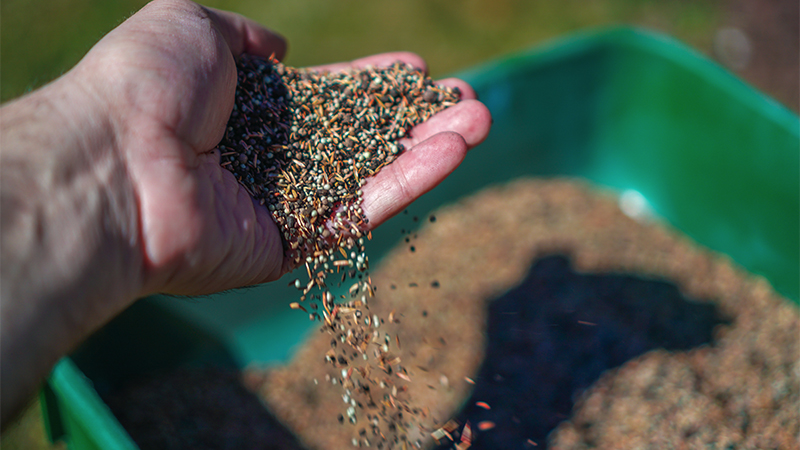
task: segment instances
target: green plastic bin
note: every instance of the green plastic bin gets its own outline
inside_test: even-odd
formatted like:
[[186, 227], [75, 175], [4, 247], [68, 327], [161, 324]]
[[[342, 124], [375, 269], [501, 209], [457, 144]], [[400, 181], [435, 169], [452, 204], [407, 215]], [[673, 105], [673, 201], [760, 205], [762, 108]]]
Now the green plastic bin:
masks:
[[[472, 83], [496, 120], [490, 136], [449, 179], [412, 206], [417, 216], [492, 184], [525, 175], [584, 177], [604, 186], [640, 193], [656, 214], [707, 247], [727, 254], [750, 271], [765, 276], [783, 294], [797, 302], [800, 267], [800, 121], [797, 116], [698, 53], [669, 38], [640, 30], [621, 28], [577, 35], [466, 71], [459, 76]], [[141, 300], [88, 340], [78, 351], [58, 363], [41, 394], [50, 439], [64, 439], [72, 450], [137, 448], [97, 394], [150, 370], [213, 362], [241, 367], [251, 362], [284, 361], [312, 325], [304, 315], [287, 308], [297, 291], [280, 283], [194, 300], [155, 297]], [[368, 248], [375, 261], [395, 244], [409, 220], [401, 216], [384, 225]]]

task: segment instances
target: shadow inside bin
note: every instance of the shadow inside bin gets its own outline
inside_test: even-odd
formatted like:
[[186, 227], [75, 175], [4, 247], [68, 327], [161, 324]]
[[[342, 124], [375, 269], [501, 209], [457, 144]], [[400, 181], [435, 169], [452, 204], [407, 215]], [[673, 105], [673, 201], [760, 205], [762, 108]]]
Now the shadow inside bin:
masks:
[[[536, 261], [524, 282], [489, 305], [486, 356], [477, 376], [473, 394], [457, 417], [460, 424], [471, 421], [473, 430], [480, 421], [492, 421], [496, 426], [487, 432], [474, 432], [471, 449], [491, 449], [532, 448], [547, 448], [547, 436], [561, 422], [570, 417], [575, 400], [605, 372], [653, 349], [680, 351], [711, 343], [714, 327], [730, 322], [722, 317], [714, 305], [685, 298], [674, 285], [662, 281], [648, 280], [625, 274], [580, 274], [573, 271], [565, 256], [549, 256]], [[475, 402], [485, 402], [491, 409], [480, 408]], [[450, 449], [452, 443], [437, 448]]]
[[143, 450], [154, 449], [273, 449], [302, 450], [298, 440], [266, 409], [257, 396], [243, 386], [239, 368], [224, 344], [212, 333], [179, 317], [152, 298], [139, 301], [92, 336], [71, 356], [136, 444]]
[[142, 450], [151, 449], [180, 450], [187, 449], [276, 450], [304, 450], [296, 438], [265, 408], [256, 395], [245, 388], [241, 381], [241, 373], [235, 369], [215, 367], [183, 368], [143, 378], [107, 396], [105, 400], [117, 418]]

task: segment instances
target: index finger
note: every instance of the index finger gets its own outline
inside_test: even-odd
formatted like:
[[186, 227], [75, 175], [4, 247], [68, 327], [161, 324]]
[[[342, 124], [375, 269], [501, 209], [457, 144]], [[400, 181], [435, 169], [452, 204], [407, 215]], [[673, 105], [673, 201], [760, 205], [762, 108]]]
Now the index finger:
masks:
[[424, 59], [415, 53], [407, 52], [388, 52], [369, 56], [357, 59], [347, 62], [340, 62], [310, 67], [310, 69], [319, 71], [338, 72], [349, 68], [358, 69], [365, 68], [369, 66], [380, 67], [388, 66], [398, 61], [408, 64], [424, 73], [427, 73], [427, 66]]

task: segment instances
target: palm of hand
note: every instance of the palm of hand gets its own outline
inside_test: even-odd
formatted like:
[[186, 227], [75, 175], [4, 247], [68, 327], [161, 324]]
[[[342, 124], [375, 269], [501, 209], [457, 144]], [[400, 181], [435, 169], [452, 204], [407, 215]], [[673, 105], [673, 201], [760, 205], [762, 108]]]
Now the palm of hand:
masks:
[[[219, 165], [219, 153], [213, 150], [222, 137], [233, 104], [236, 76], [234, 57], [244, 52], [264, 56], [274, 53], [280, 57], [286, 49], [282, 39], [240, 16], [202, 8], [188, 1], [153, 2], [103, 39], [90, 53], [87, 64], [114, 81], [100, 91], [103, 97], [112, 99], [108, 106], [117, 126], [118, 141], [136, 191], [145, 264], [145, 293], [201, 294], [278, 279], [286, 270], [279, 231], [265, 208], [256, 204], [246, 191], [240, 188], [233, 175]], [[467, 100], [414, 129], [404, 144], [412, 149], [365, 185], [363, 208], [373, 228], [442, 180], [462, 161], [467, 149], [481, 141], [488, 132], [490, 117], [468, 86], [457, 80], [445, 81], [461, 88]], [[400, 59], [422, 68], [424, 63], [413, 54], [388, 54], [357, 60], [349, 65], [386, 64]], [[323, 68], [336, 71], [348, 65], [334, 65]]]

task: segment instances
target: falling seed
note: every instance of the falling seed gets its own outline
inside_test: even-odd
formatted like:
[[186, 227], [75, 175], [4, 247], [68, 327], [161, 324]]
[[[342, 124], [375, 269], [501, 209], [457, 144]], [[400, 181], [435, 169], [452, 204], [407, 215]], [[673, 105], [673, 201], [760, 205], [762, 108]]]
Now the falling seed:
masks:
[[291, 303], [290, 304], [290, 308], [293, 309], [299, 309], [307, 313], [309, 312], [301, 305], [297, 302], [293, 302]]
[[[405, 150], [396, 140], [407, 135], [411, 128], [459, 101], [458, 90], [436, 86], [421, 72], [401, 62], [382, 68], [371, 68], [330, 73], [286, 67], [277, 61], [244, 56], [237, 61], [238, 81], [235, 96], [236, 102], [219, 148], [222, 166], [238, 180], [244, 190], [269, 211], [281, 234], [285, 258], [294, 266], [304, 267], [309, 281], [305, 285], [299, 278], [288, 284], [302, 291], [300, 301], [311, 301], [310, 308], [320, 312], [309, 314], [309, 320], [320, 320], [322, 331], [334, 334], [332, 342], [339, 341], [367, 359], [371, 336], [383, 320], [368, 311], [367, 297], [373, 295], [364, 238], [371, 239], [368, 222], [360, 206], [364, 182], [399, 157]], [[327, 362], [349, 367], [339, 384], [338, 378], [329, 378], [332, 385], [340, 384], [350, 401], [346, 415], [349, 422], [356, 424], [362, 405], [353, 398], [360, 391], [345, 392], [357, 386], [349, 356], [332, 353], [325, 356]], [[348, 277], [356, 281], [350, 298], [334, 299], [326, 284], [326, 276], [340, 273], [342, 285]], [[389, 406], [398, 412], [414, 410], [404, 400], [392, 398]], [[299, 302], [292, 302], [289, 307], [308, 312]], [[397, 370], [397, 377], [411, 381], [407, 373]], [[361, 378], [368, 380], [367, 363]], [[378, 357], [388, 357], [388, 342], [384, 354]], [[344, 424], [344, 415], [338, 415], [339, 422]], [[387, 414], [382, 420], [393, 421]], [[399, 337], [394, 338], [399, 349]]]
[[477, 406], [486, 410], [490, 410], [491, 409], [489, 405], [485, 402], [479, 401], [475, 403], [476, 405]]
[[482, 431], [485, 431], [493, 429], [495, 427], [495, 423], [487, 420], [488, 421], [482, 421], [478, 423], [477, 428]]
[[459, 426], [460, 425], [458, 421], [454, 419], [451, 419], [441, 428], [449, 433], [451, 433], [456, 430]]
[[476, 384], [474, 380], [469, 377], [464, 377], [465, 381], [469, 384], [474, 385]]
[[449, 434], [444, 429], [440, 428], [431, 433], [431, 435], [437, 442], [437, 444], [439, 444], [438, 440], [439, 441]]
[[471, 425], [469, 421], [467, 421], [462, 431], [461, 436], [461, 443], [471, 444], [472, 440], [472, 430]]

